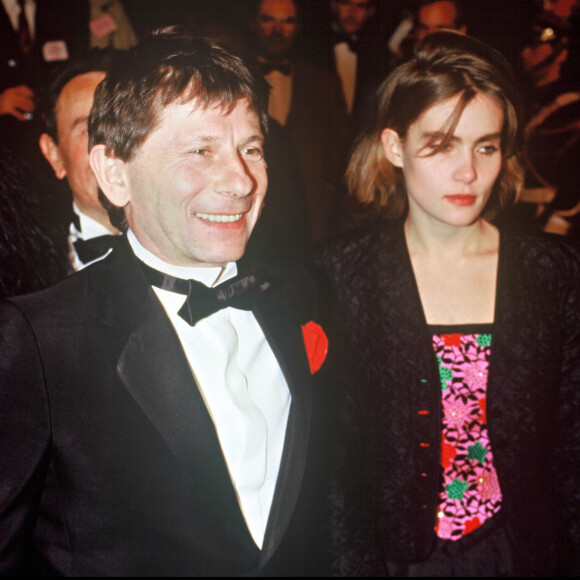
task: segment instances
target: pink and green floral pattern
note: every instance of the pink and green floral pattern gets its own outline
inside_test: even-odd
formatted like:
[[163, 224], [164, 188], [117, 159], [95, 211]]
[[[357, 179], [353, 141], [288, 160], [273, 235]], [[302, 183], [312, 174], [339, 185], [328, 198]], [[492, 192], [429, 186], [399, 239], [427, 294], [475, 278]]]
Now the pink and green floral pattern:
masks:
[[457, 540], [476, 529], [500, 510], [502, 497], [495, 469], [488, 434], [485, 411], [487, 378], [491, 345], [491, 334], [439, 334], [433, 336], [433, 343], [439, 366], [443, 404], [442, 463], [444, 480], [438, 513], [437, 535], [442, 539]]

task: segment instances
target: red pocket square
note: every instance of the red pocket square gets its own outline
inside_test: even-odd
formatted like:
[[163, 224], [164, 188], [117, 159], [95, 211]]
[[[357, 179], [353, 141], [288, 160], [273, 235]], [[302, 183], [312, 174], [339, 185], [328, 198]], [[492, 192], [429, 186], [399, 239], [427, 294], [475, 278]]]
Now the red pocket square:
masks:
[[312, 321], [311, 321], [306, 324], [301, 326], [303, 333], [306, 351], [310, 366], [311, 373], [314, 374], [320, 369], [327, 355], [328, 349], [328, 339], [322, 327]]

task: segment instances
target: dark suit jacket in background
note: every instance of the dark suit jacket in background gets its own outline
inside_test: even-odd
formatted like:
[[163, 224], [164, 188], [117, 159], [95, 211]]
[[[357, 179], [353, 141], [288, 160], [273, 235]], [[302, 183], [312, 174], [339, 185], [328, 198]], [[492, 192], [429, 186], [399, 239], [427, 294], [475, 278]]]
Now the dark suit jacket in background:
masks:
[[293, 139], [304, 184], [311, 223], [311, 233], [314, 240], [319, 240], [328, 234], [333, 212], [336, 208], [338, 187], [345, 169], [347, 124], [346, 109], [338, 76], [334, 73], [315, 68], [300, 60], [295, 60], [293, 64], [292, 93], [291, 107], [285, 126]]
[[[0, 6], [0, 93], [9, 88], [25, 84], [37, 94], [51, 73], [60, 63], [56, 61], [48, 62], [44, 60], [43, 49], [47, 42], [63, 40], [70, 58], [88, 49], [90, 44], [89, 17], [88, 0], [36, 0], [35, 37], [31, 52], [27, 56], [22, 52], [17, 35], [3, 6]], [[40, 117], [36, 114], [32, 121], [20, 121], [11, 115], [0, 115], [0, 141], [4, 147], [10, 147], [13, 151], [26, 156], [41, 168], [47, 167], [38, 146], [38, 138], [43, 128]]]
[[[328, 246], [321, 260], [337, 294], [353, 362], [353, 376], [348, 386], [350, 423], [345, 445], [350, 445], [344, 479], [335, 499], [343, 523], [335, 526], [339, 574], [386, 575], [385, 561], [420, 561], [427, 557], [434, 542], [441, 478], [441, 387], [437, 363], [406, 246], [401, 222], [386, 221], [345, 236]], [[558, 236], [539, 236], [501, 231], [497, 297], [487, 392], [487, 418], [490, 440], [503, 497], [501, 512], [533, 576], [580, 574], [580, 259], [577, 249]]]
[[309, 574], [318, 550], [317, 492], [323, 480], [315, 475], [323, 466], [314, 455], [316, 426], [311, 425], [313, 401], [317, 396], [307, 360], [300, 326], [312, 317], [313, 284], [302, 269], [280, 270], [281, 283], [262, 299], [254, 311], [287, 379], [292, 399], [280, 472], [262, 551], [255, 546], [240, 510], [214, 426], [190, 370], [177, 335], [157, 297], [144, 278], [129, 245], [124, 240], [109, 257], [45, 291], [0, 305], [0, 454], [4, 464], [0, 488], [0, 572], [12, 575], [23, 562], [27, 572], [72, 576], [275, 575]]
[[[353, 106], [349, 118], [349, 127], [348, 136], [350, 144], [365, 126], [374, 103], [374, 94], [376, 90], [389, 73], [392, 67], [392, 59], [388, 46], [390, 35], [398, 23], [395, 18], [387, 22], [371, 19], [358, 35], [357, 66]], [[301, 41], [299, 45], [300, 54], [307, 62], [316, 67], [337, 73], [336, 60], [334, 51], [336, 36], [328, 23], [324, 23], [311, 31]]]

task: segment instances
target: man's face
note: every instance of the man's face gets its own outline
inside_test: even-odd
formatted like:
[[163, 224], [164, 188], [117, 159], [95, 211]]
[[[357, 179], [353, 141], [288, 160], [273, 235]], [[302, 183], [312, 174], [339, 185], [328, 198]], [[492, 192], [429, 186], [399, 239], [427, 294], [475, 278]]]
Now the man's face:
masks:
[[[438, 1], [423, 7], [418, 12], [415, 32], [417, 40], [419, 41], [429, 34], [446, 29], [457, 30], [457, 12], [453, 2], [447, 1]], [[464, 28], [459, 31], [465, 32]]]
[[140, 148], [133, 159], [123, 164], [123, 179], [126, 189], [125, 210], [128, 223], [142, 244], [150, 251], [163, 260], [174, 265], [199, 267], [223, 265], [241, 258], [250, 235], [259, 217], [267, 187], [266, 165], [263, 156], [263, 139], [258, 116], [245, 99], [241, 99], [229, 114], [219, 104], [198, 109], [195, 102], [170, 104], [162, 111], [159, 124]]
[[335, 20], [342, 32], [349, 34], [357, 34], [374, 12], [374, 9], [371, 4], [370, 0], [331, 0], [331, 7]]
[[296, 6], [292, 0], [263, 0], [256, 16], [256, 28], [263, 54], [267, 57], [273, 60], [282, 60], [288, 57], [292, 49], [296, 35], [298, 26]]
[[105, 77], [105, 72], [89, 72], [77, 76], [70, 80], [63, 88], [57, 100], [56, 107], [56, 126], [58, 138], [58, 145], [47, 135], [49, 142], [46, 149], [41, 145], [43, 152], [53, 167], [57, 176], [60, 180], [66, 176], [73, 194], [73, 198], [80, 210], [87, 215], [106, 214], [98, 199], [97, 183], [89, 165], [88, 144], [88, 118], [92, 106], [94, 92], [97, 86]]

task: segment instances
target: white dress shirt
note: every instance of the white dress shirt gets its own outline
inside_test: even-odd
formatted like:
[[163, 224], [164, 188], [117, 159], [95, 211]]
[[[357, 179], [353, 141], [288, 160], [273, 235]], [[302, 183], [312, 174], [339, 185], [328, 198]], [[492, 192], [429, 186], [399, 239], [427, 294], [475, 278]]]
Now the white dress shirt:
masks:
[[[246, 524], [257, 546], [261, 549], [275, 489], [283, 448], [291, 398], [287, 384], [280, 367], [260, 326], [252, 312], [235, 309], [228, 307], [198, 322], [192, 327], [179, 316], [178, 312], [186, 300], [183, 295], [153, 287], [177, 333], [190, 367], [215, 426], [221, 446]], [[237, 275], [236, 263], [229, 263], [225, 267], [193, 268], [179, 267], [165, 263], [143, 247], [130, 229], [126, 236], [137, 257], [152, 268], [181, 279], [194, 279], [210, 287]]]

